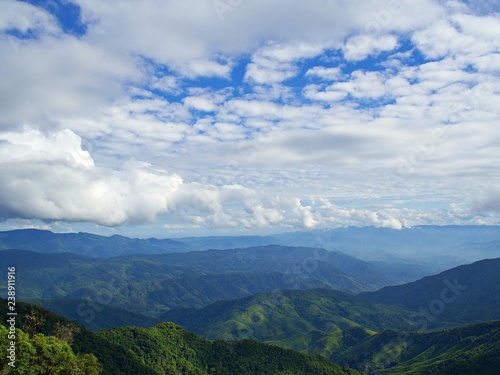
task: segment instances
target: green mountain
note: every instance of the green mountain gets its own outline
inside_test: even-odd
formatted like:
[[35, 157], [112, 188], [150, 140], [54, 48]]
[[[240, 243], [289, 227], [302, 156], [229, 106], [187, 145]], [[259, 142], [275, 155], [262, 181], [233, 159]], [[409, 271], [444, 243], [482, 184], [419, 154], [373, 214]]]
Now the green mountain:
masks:
[[90, 258], [68, 253], [56, 254], [46, 254], [21, 250], [0, 250], [0, 268], [16, 265], [20, 284], [19, 298], [24, 300], [71, 299], [88, 299], [106, 305], [144, 315], [156, 317], [174, 307], [202, 307], [220, 300], [242, 298], [259, 292], [280, 289], [293, 289], [330, 288], [355, 293], [367, 290], [374, 290], [386, 285], [402, 283], [402, 278], [379, 266], [336, 252], [310, 248], [268, 246], [254, 248], [151, 255], [132, 255], [109, 258]]
[[[431, 328], [449, 328], [468, 322], [479, 322], [483, 320], [496, 320], [499, 313], [499, 291], [500, 259], [490, 259], [455, 268], [434, 276], [424, 278], [419, 281], [395, 287], [387, 287], [372, 293], [362, 293], [357, 296], [330, 290], [292, 290], [264, 293], [234, 301], [222, 301], [200, 309], [173, 309], [162, 316], [163, 320], [170, 320], [206, 337], [227, 339], [250, 338], [309, 353], [317, 353], [368, 372], [378, 371], [390, 366], [388, 373], [411, 373], [420, 374], [422, 370], [460, 368], [455, 363], [466, 361], [463, 368], [474, 369], [492, 361], [492, 351], [498, 348], [499, 339], [496, 324], [487, 324], [437, 332], [427, 332]], [[395, 359], [386, 355], [387, 348], [396, 351], [406, 350], [409, 354]], [[425, 345], [417, 347], [413, 344], [425, 339]], [[468, 339], [472, 345], [465, 345]], [[440, 346], [435, 346], [435, 340]]]
[[325, 374], [357, 374], [357, 372], [347, 368], [342, 368], [320, 356], [308, 356], [289, 350], [248, 340], [230, 342], [221, 340], [211, 341], [202, 338], [172, 323], [164, 323], [148, 329], [129, 327], [100, 332], [98, 336], [107, 341], [128, 349], [131, 358], [141, 361], [156, 374], [260, 374], [264, 375], [273, 374], [292, 374], [296, 375]]
[[399, 374], [403, 375], [430, 374], [466, 374], [497, 375], [500, 368], [500, 321], [490, 321], [446, 330], [426, 332], [404, 332], [386, 331], [372, 336], [349, 348], [342, 353], [331, 356], [334, 361], [356, 368], [368, 374]]
[[[104, 374], [136, 374], [140, 375], [169, 374], [203, 375], [208, 374], [271, 374], [292, 375], [310, 374], [353, 375], [361, 373], [351, 369], [343, 368], [320, 356], [310, 356], [277, 347], [248, 340], [228, 342], [219, 340], [209, 341], [172, 323], [163, 323], [152, 328], [125, 327], [93, 333], [46, 310], [20, 302], [16, 307], [19, 315], [19, 326], [24, 326], [30, 322], [29, 316], [36, 316], [39, 321], [44, 321], [37, 332], [26, 333], [17, 329], [17, 337], [20, 342], [17, 355], [19, 368], [8, 373], [16, 374], [29, 373], [78, 374], [98, 374], [101, 367]], [[3, 355], [0, 360], [0, 368], [3, 374], [8, 371], [7, 359]], [[0, 347], [7, 345], [7, 336], [3, 334], [0, 337]], [[1, 300], [1, 314], [6, 314], [6, 301]], [[0, 334], [7, 331], [2, 320], [0, 328]], [[56, 334], [65, 338], [56, 338]]]
[[457, 267], [432, 276], [425, 277], [417, 281], [402, 285], [385, 287], [375, 292], [361, 293], [359, 296], [374, 302], [392, 304], [398, 304], [411, 309], [419, 310], [426, 314], [426, 320], [421, 322], [422, 328], [432, 327], [435, 319], [456, 323], [470, 323], [485, 320], [500, 320], [500, 258], [482, 260], [471, 264]]
[[200, 309], [174, 309], [161, 316], [161, 320], [174, 322], [209, 339], [234, 339], [248, 338], [270, 343], [299, 351], [329, 356], [355, 341], [371, 335], [378, 331], [391, 328], [402, 330], [415, 329], [410, 318], [418, 315], [414, 312], [400, 307], [373, 303], [352, 295], [332, 290], [316, 289], [307, 291], [290, 290], [262, 293], [239, 300], [221, 301]]
[[[38, 306], [16, 301], [16, 324], [17, 330], [30, 331], [35, 334], [33, 338], [40, 334], [46, 337], [56, 337], [70, 345], [72, 354], [81, 357], [85, 355], [94, 355], [98, 360], [96, 366], [103, 368], [103, 374], [135, 374], [154, 375], [154, 373], [137, 360], [130, 357], [126, 349], [106, 341], [79, 325]], [[0, 312], [1, 316], [7, 316], [7, 301], [0, 298]], [[18, 352], [18, 355], [25, 356], [28, 366], [35, 360], [33, 351], [28, 351], [28, 355]], [[50, 347], [45, 349], [45, 345], [38, 346], [41, 353], [47, 352], [49, 353], [41, 358], [50, 358], [54, 351]], [[28, 328], [36, 318], [41, 324], [34, 330]], [[0, 346], [5, 345], [8, 336], [0, 335]], [[57, 364], [46, 361], [44, 366], [49, 367]], [[0, 325], [6, 327], [7, 321], [2, 318]], [[8, 364], [1, 361], [3, 372]], [[63, 344], [62, 353], [68, 353], [67, 348]], [[38, 372], [20, 371], [21, 374]], [[37, 373], [50, 373], [47, 368], [46, 371], [40, 371]], [[56, 341], [52, 346], [60, 347]], [[19, 370], [26, 369], [20, 365]], [[23, 336], [18, 332], [18, 338]], [[16, 374], [12, 369], [10, 373]], [[24, 351], [23, 347], [18, 348]], [[3, 355], [0, 360], [4, 360]], [[35, 317], [35, 319], [28, 318]]]

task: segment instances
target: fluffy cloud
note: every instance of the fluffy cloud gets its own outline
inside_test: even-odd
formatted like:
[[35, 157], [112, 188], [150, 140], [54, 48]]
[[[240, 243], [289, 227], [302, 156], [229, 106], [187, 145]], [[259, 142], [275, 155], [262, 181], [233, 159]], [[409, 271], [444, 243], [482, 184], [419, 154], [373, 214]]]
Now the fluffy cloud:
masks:
[[127, 222], [138, 223], [153, 222], [159, 215], [167, 214], [185, 222], [204, 223], [218, 227], [233, 227], [239, 225], [250, 227], [262, 227], [282, 220], [281, 214], [275, 209], [263, 206], [259, 196], [253, 191], [238, 185], [214, 186], [183, 182], [181, 177], [139, 162], [127, 162], [119, 169], [112, 170], [96, 165], [88, 152], [81, 149], [81, 139], [71, 130], [63, 130], [48, 134], [32, 129], [27, 129], [21, 133], [3, 133], [0, 138], [0, 170], [3, 177], [0, 186], [3, 193], [0, 204], [3, 219], [18, 218], [27, 218], [51, 221], [87, 221], [109, 226], [116, 226]]
[[0, 17], [0, 95], [1, 217], [95, 223], [112, 226], [160, 221], [170, 228], [315, 228], [324, 226], [367, 225], [394, 227], [431, 223], [491, 223], [497, 219], [496, 195], [482, 192], [500, 177], [492, 167], [500, 162], [498, 123], [500, 117], [498, 33], [499, 20], [488, 1], [481, 7], [468, 2], [415, 1], [360, 2], [341, 0], [302, 2], [267, 1], [163, 2], [148, 0], [138, 5], [116, 1], [77, 0], [86, 32], [78, 36], [64, 31], [55, 15], [25, 2], [7, 1]]
[[252, 61], [248, 66], [245, 75], [245, 79], [258, 84], [270, 84], [283, 81], [296, 75], [298, 70], [296, 63], [299, 60], [306, 58], [311, 58], [320, 54], [323, 48], [321, 45], [313, 45], [302, 43], [285, 45], [274, 45], [266, 47], [256, 52], [252, 57]]
[[353, 60], [355, 61], [364, 59], [370, 55], [376, 55], [382, 52], [391, 51], [395, 49], [398, 43], [397, 38], [392, 35], [375, 36], [361, 35], [357, 35], [349, 39], [346, 44], [342, 47], [344, 55], [347, 60]]
[[310, 76], [322, 78], [324, 80], [335, 80], [339, 79], [342, 75], [342, 70], [338, 67], [330, 68], [326, 68], [321, 66], [317, 66], [307, 70], [305, 74], [306, 76]]
[[12, 42], [16, 49], [12, 49], [9, 40], [0, 40], [0, 48], [2, 52], [2, 69], [9, 74], [2, 74], [0, 85], [2, 117], [0, 121], [1, 126], [22, 125], [23, 122], [37, 122], [49, 124], [55, 122], [59, 116], [90, 115], [97, 109], [110, 104], [118, 97], [123, 95], [122, 90], [123, 80], [135, 80], [141, 75], [135, 69], [131, 58], [119, 59], [87, 43], [70, 36], [62, 36], [58, 38], [43, 36], [39, 39]]
[[2, 198], [0, 204], [4, 218], [16, 217], [49, 220], [90, 221], [105, 225], [117, 225], [129, 221], [143, 221], [152, 220], [159, 213], [168, 211], [169, 197], [182, 185], [182, 180], [179, 176], [167, 174], [140, 163], [129, 163], [119, 170], [111, 170], [96, 166], [88, 152], [82, 150], [80, 146], [80, 138], [70, 130], [59, 131], [51, 134], [44, 134], [35, 130], [27, 130], [22, 133], [2, 133], [0, 148], [2, 155], [0, 166], [3, 177], [1, 183]]

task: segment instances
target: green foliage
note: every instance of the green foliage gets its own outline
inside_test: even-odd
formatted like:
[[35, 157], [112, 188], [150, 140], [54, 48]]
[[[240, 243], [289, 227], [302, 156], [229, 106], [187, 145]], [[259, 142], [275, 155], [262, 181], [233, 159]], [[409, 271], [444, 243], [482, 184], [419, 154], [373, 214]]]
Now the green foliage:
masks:
[[[53, 336], [47, 336], [39, 333], [30, 338], [29, 335], [19, 329], [16, 329], [16, 356], [14, 366], [9, 365], [10, 359], [3, 355], [0, 358], [0, 369], [1, 373], [16, 374], [25, 374], [94, 375], [100, 374], [102, 369], [95, 356], [91, 354], [75, 355], [68, 343]], [[2, 353], [7, 353], [10, 343], [7, 337], [7, 330], [4, 326], [0, 326], [0, 349]]]
[[[219, 340], [209, 341], [172, 323], [163, 323], [152, 328], [125, 327], [93, 333], [42, 308], [19, 302], [18, 315], [22, 323], [25, 311], [28, 315], [32, 311], [43, 320], [44, 324], [37, 329], [42, 330], [46, 333], [35, 333], [32, 340], [27, 334], [18, 330], [19, 351], [24, 355], [17, 357], [18, 372], [10, 372], [18, 374], [97, 374], [102, 369], [103, 374], [138, 374], [142, 375], [169, 374], [201, 375], [210, 374], [292, 374], [296, 375], [307, 374], [359, 374], [356, 371], [338, 366], [323, 357], [305, 355], [293, 351], [248, 340], [233, 342]], [[6, 336], [7, 329], [0, 324], [0, 333], [3, 340]], [[52, 335], [56, 334], [71, 341], [71, 346], [65, 341]], [[6, 342], [0, 340], [0, 350], [5, 349]], [[0, 362], [1, 369], [7, 370], [4, 362]], [[5, 300], [1, 300], [0, 307], [5, 308]], [[28, 372], [26, 368], [35, 369]]]
[[[21, 302], [16, 302], [17, 320], [18, 326], [22, 327], [25, 326], [25, 319], [33, 310], [43, 320], [43, 324], [37, 328], [36, 333], [42, 333], [46, 336], [58, 336], [70, 342], [72, 350], [78, 356], [82, 356], [83, 363], [91, 365], [93, 361], [92, 357], [85, 357], [84, 354], [91, 354], [96, 357], [103, 369], [103, 373], [108, 374], [136, 374], [147, 375], [153, 373], [144, 367], [141, 363], [129, 358], [127, 351], [121, 347], [103, 340], [98, 337], [93, 333], [88, 331], [83, 327], [39, 306], [29, 304]], [[7, 305], [6, 300], [0, 299], [0, 314], [6, 317], [7, 309]], [[0, 325], [6, 323], [0, 320]], [[72, 332], [70, 337], [68, 331]]]
[[345, 346], [350, 345], [368, 336], [370, 332], [391, 328], [411, 330], [413, 326], [410, 317], [416, 313], [397, 306], [377, 304], [339, 291], [322, 289], [306, 290], [288, 290], [272, 293], [262, 293], [239, 300], [222, 301], [200, 309], [183, 309], [173, 310], [163, 315], [162, 320], [172, 321], [192, 331], [211, 339], [234, 339], [248, 338], [271, 343], [295, 350], [328, 356]]
[[476, 355], [472, 358], [464, 356], [464, 359], [457, 359], [456, 363], [450, 365], [436, 372], [437, 375], [470, 375], [474, 374], [489, 375], [498, 375], [500, 367], [500, 348], [497, 346], [496, 350], [490, 350], [485, 353]]
[[353, 370], [340, 367], [322, 357], [316, 356], [308, 356], [274, 346], [263, 344], [249, 340], [230, 342], [218, 340], [212, 342], [187, 331], [172, 323], [163, 323], [158, 326], [146, 329], [133, 327], [125, 327], [101, 332], [97, 335], [107, 341], [128, 349], [129, 356], [142, 363], [156, 374], [176, 374], [180, 373], [188, 375], [217, 374], [227, 375], [234, 374], [253, 374], [257, 375], [282, 374], [306, 375], [313, 374], [358, 374]]
[[500, 321], [493, 321], [474, 324], [452, 329], [424, 332], [407, 332], [385, 331], [365, 339], [341, 353], [332, 356], [333, 360], [369, 373], [404, 374], [422, 374], [432, 370], [435, 374], [493, 374], [492, 369], [498, 370], [500, 347]]

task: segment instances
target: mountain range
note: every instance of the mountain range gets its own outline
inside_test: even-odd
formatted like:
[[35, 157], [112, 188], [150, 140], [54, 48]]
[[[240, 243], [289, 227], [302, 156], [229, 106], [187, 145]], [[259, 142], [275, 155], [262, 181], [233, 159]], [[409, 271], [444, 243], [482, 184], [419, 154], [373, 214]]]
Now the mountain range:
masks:
[[[496, 374], [499, 367], [500, 337], [500, 261], [496, 239], [497, 227], [466, 227], [459, 236], [455, 227], [423, 227], [399, 232], [369, 228], [342, 228], [338, 230], [302, 232], [263, 237], [219, 237], [166, 240], [144, 240], [77, 234], [64, 236], [35, 230], [0, 232], [0, 268], [16, 266], [16, 298], [36, 305], [19, 303], [19, 338], [30, 357], [22, 358], [22, 362], [43, 367], [56, 360], [64, 362], [74, 373], [139, 374], [177, 373], [196, 374], [300, 374], [304, 373], [361, 374]], [[45, 323], [33, 332], [26, 317], [35, 314]], [[484, 258], [442, 270], [443, 265], [477, 257]], [[439, 261], [441, 255], [423, 259], [438, 248], [449, 260]], [[266, 243], [266, 241], [294, 242], [294, 246]], [[421, 246], [420, 256], [412, 255], [411, 248]], [[6, 287], [0, 284], [0, 293], [6, 296]], [[460, 252], [466, 248], [473, 253], [466, 256]], [[5, 368], [5, 359], [0, 359], [0, 368]], [[255, 246], [227, 248], [239, 244]], [[217, 245], [221, 249], [209, 249], [207, 245]], [[498, 255], [487, 260], [484, 254]], [[4, 301], [0, 312], [7, 307]]]
[[338, 252], [315, 248], [275, 246], [274, 245], [242, 249], [197, 251], [155, 255], [145, 254], [125, 255], [109, 258], [90, 258], [70, 253], [40, 253], [23, 250], [0, 250], [0, 267], [17, 266], [20, 282], [25, 286], [19, 290], [19, 297], [25, 299], [85, 299], [142, 314], [156, 317], [174, 307], [203, 307], [219, 300], [240, 298], [260, 292], [287, 289], [331, 288], [353, 293], [378, 289], [384, 286], [398, 284], [415, 279], [415, 275], [402, 275], [390, 265], [386, 267], [383, 263], [372, 264]]
[[[172, 321], [212, 339], [203, 338], [173, 323], [160, 323], [148, 328], [124, 327], [93, 333], [80, 326], [39, 307], [23, 303], [17, 303], [20, 327], [25, 327], [28, 321], [26, 317], [35, 314], [44, 320], [35, 343], [26, 333], [17, 332], [25, 347], [33, 347], [30, 361], [48, 363], [52, 360], [64, 361], [54, 352], [71, 350], [74, 361], [70, 365], [84, 367], [88, 374], [101, 367], [106, 374], [177, 374], [241, 373], [262, 374], [357, 374], [356, 370], [368, 374], [496, 374], [500, 364], [500, 322], [497, 318], [500, 311], [500, 306], [491, 302], [498, 293], [496, 287], [486, 288], [489, 284], [498, 285], [500, 259], [492, 259], [461, 266], [415, 282], [355, 296], [343, 292], [322, 289], [273, 291], [231, 301], [221, 301], [200, 309], [173, 309], [159, 318], [159, 321]], [[418, 311], [405, 306], [371, 301], [375, 299], [389, 299], [409, 291], [408, 302], [429, 290], [449, 289], [453, 293], [453, 287], [460, 292], [452, 302], [449, 292], [438, 293], [446, 307], [475, 305], [478, 316], [467, 315], [470, 320], [497, 319], [465, 325], [457, 325], [457, 315], [440, 313], [429, 319], [432, 310]], [[449, 278], [460, 280], [483, 280], [475, 283], [440, 286]], [[432, 321], [436, 329], [430, 330], [420, 322], [426, 319]], [[6, 314], [7, 305], [5, 299], [0, 305], [0, 313]], [[480, 299], [473, 300], [469, 297], [482, 291]], [[5, 359], [1, 358], [0, 368], [6, 368]], [[50, 358], [43, 357], [49, 350], [52, 354]], [[67, 332], [72, 333], [69, 341]]]
[[187, 237], [171, 239], [133, 239], [118, 235], [106, 237], [87, 233], [66, 233], [60, 234], [42, 230], [29, 229], [0, 232], [0, 249], [19, 249], [55, 253], [70, 252], [90, 257], [110, 257], [129, 254], [157, 254], [200, 250], [245, 248], [272, 245], [312, 247], [342, 252], [367, 261], [397, 262], [397, 268], [406, 263], [406, 272], [418, 264], [431, 273], [438, 272], [459, 265], [487, 258], [497, 257], [500, 252], [500, 226], [433, 226], [429, 225], [398, 229], [367, 227], [351, 227], [303, 231], [263, 236], [229, 236]]

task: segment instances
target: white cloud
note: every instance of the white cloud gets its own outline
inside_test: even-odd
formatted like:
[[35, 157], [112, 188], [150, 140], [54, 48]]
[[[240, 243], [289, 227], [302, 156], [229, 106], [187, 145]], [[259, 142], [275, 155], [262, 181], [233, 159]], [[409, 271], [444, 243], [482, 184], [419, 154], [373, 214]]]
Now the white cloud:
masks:
[[260, 84], [270, 84], [283, 81], [289, 78], [293, 77], [297, 74], [298, 68], [295, 64], [298, 59], [311, 58], [320, 54], [324, 47], [320, 45], [314, 45], [303, 43], [296, 43], [285, 45], [273, 45], [267, 46], [253, 54], [252, 61], [248, 66], [245, 75], [246, 80]]
[[[221, 20], [212, 2], [144, 0], [139, 6], [133, 2], [80, 0], [87, 34], [76, 37], [61, 31], [56, 19], [38, 7], [9, 0], [0, 17], [0, 30], [17, 29], [27, 36], [3, 33], [0, 37], [0, 93], [1, 217], [86, 222], [108, 225], [159, 220], [170, 228], [280, 228], [364, 225], [395, 227], [426, 223], [494, 222], [496, 212], [483, 212], [487, 203], [473, 202], [478, 186], [486, 186], [499, 177], [493, 166], [500, 162], [498, 130], [500, 95], [498, 40], [498, 17], [467, 3], [431, 1], [359, 2], [341, 0], [302, 2], [269, 1], [232, 2]], [[435, 130], [442, 131], [445, 138], [434, 140]]]
[[389, 94], [393, 94], [393, 92], [388, 90], [388, 86], [385, 82], [389, 79], [386, 74], [378, 72], [367, 72], [360, 70], [356, 70], [349, 75], [344, 77], [343, 81], [337, 81], [325, 87], [315, 84], [304, 87], [304, 95], [308, 98], [315, 100], [330, 102], [340, 101], [349, 95], [353, 98], [360, 99], [376, 99], [381, 98]]
[[460, 62], [465, 58], [469, 59], [468, 63], [475, 63], [470, 58], [475, 58], [490, 54], [498, 54], [497, 41], [499, 37], [499, 30], [500, 20], [496, 17], [480, 17], [461, 14], [450, 16], [449, 19], [437, 22], [425, 29], [415, 32], [412, 37], [413, 41], [423, 54], [433, 59], [442, 58], [446, 56], [456, 58]]
[[351, 95], [355, 98], [367, 98], [374, 99], [382, 97], [386, 94], [386, 87], [385, 82], [387, 78], [385, 74], [377, 72], [366, 72], [358, 70], [352, 73], [349, 80], [344, 82], [336, 82], [329, 87], [334, 91], [343, 91]]
[[374, 36], [364, 35], [358, 35], [350, 38], [342, 48], [344, 55], [347, 60], [352, 60], [356, 61], [364, 59], [371, 55], [376, 55], [382, 52], [392, 51], [396, 48], [398, 43], [397, 38], [393, 35]]
[[0, 206], [3, 219], [16, 218], [27, 218], [51, 221], [87, 221], [108, 226], [120, 225], [127, 222], [138, 223], [152, 222], [162, 215], [174, 217], [183, 222], [192, 217], [197, 224], [202, 222], [217, 227], [232, 227], [243, 224], [249, 227], [263, 227], [280, 221], [283, 217], [275, 208], [263, 206], [259, 196], [253, 190], [237, 185], [215, 186], [193, 183], [185, 184], [181, 177], [139, 162], [126, 162], [120, 169], [112, 170], [96, 165], [88, 152], [81, 149], [81, 139], [73, 132], [68, 129], [45, 135], [34, 129], [27, 129], [22, 133], [3, 133], [0, 139], [0, 171], [4, 177], [0, 184], [2, 195]]
[[183, 101], [186, 106], [199, 110], [208, 112], [213, 111], [216, 109], [216, 105], [208, 98], [200, 97], [186, 97]]
[[473, 202], [471, 208], [473, 212], [479, 213], [483, 213], [496, 214], [500, 213], [500, 190], [497, 188], [491, 188], [484, 192], [482, 196], [475, 198]]
[[119, 170], [111, 170], [96, 166], [88, 152], [82, 150], [80, 146], [80, 138], [70, 130], [64, 130], [51, 134], [44, 134], [34, 130], [27, 130], [20, 134], [11, 133], [3, 134], [0, 146], [3, 157], [0, 166], [3, 176], [0, 188], [2, 195], [0, 206], [4, 217], [35, 218], [45, 220], [90, 221], [105, 225], [117, 225], [129, 221], [146, 221], [153, 220], [157, 214], [168, 211], [169, 198], [183, 182], [179, 176], [167, 174], [143, 163], [129, 163]]
[[[54, 34], [59, 31], [55, 18], [44, 10], [25, 2], [11, 1], [6, 1], [2, 3], [2, 12], [0, 15], [0, 30], [18, 30], [24, 33], [31, 31], [38, 34], [41, 33], [47, 33]], [[15, 52], [16, 47], [13, 43], [12, 46]], [[11, 38], [11, 42], [15, 43], [14, 38]]]
[[320, 66], [315, 66], [315, 67], [308, 69], [306, 73], [304, 74], [307, 76], [313, 76], [321, 78], [325, 80], [337, 80], [342, 77], [342, 72], [340, 67], [328, 68], [327, 68]]
[[228, 63], [220, 63], [216, 61], [212, 61], [204, 59], [199, 59], [195, 60], [188, 61], [186, 65], [182, 65], [177, 68], [179, 72], [189, 78], [193, 78], [201, 76], [208, 77], [214, 76], [221, 77], [228, 77], [231, 71], [232, 66]]
[[154, 77], [151, 84], [151, 88], [162, 91], [168, 93], [178, 93], [180, 90], [180, 85], [176, 78], [173, 76], [163, 76], [165, 77], [157, 78], [159, 77]]
[[14, 52], [6, 40], [0, 40], [0, 48], [3, 52], [2, 57], [2, 65], [3, 73], [0, 82], [0, 109], [2, 113], [0, 124], [4, 126], [20, 125], [24, 122], [50, 122], [57, 121], [57, 117], [90, 114], [97, 109], [109, 104], [122, 95], [123, 80], [132, 80], [140, 78], [131, 59], [119, 59], [87, 43], [70, 36], [63, 36], [56, 39], [45, 36], [38, 40], [31, 39], [19, 44]]

